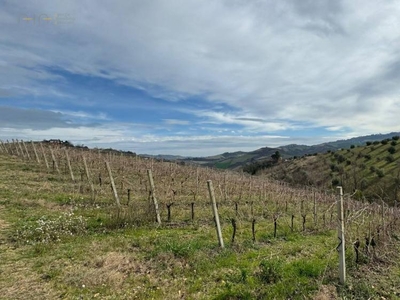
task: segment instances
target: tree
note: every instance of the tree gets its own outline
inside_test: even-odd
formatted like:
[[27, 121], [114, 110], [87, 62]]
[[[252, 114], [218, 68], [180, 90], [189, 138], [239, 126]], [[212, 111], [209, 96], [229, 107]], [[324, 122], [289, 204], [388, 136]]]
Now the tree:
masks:
[[279, 151], [276, 151], [275, 153], [271, 155], [271, 157], [274, 161], [278, 161], [281, 157], [281, 155]]
[[391, 154], [394, 154], [396, 151], [395, 147], [392, 146], [388, 148], [388, 152]]

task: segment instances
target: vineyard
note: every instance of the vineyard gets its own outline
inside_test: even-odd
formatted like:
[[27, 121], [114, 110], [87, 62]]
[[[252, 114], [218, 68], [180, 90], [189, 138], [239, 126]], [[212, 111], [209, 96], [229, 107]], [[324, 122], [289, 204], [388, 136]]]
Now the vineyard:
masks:
[[[384, 297], [388, 299], [400, 297], [398, 256], [400, 212], [398, 208], [389, 206], [379, 199], [372, 203], [353, 200], [350, 193], [343, 194], [344, 241], [338, 240], [338, 202], [341, 198], [337, 190], [319, 190], [309, 187], [292, 187], [286, 183], [236, 172], [231, 172], [142, 158], [138, 156], [35, 142], [14, 141], [0, 143], [2, 171], [0, 202], [2, 251], [6, 257], [1, 264], [0, 291], [8, 299], [23, 299], [28, 293], [32, 298], [103, 299], [292, 299], [315, 298], [320, 299]], [[346, 283], [340, 284], [338, 249], [346, 244], [345, 255], [349, 277]], [[18, 269], [19, 261], [29, 262], [30, 270], [27, 274], [21, 269], [14, 279], [9, 279], [14, 264]], [[15, 281], [24, 277], [32, 278], [29, 284], [18, 287]], [[383, 268], [391, 281], [380, 282]]]

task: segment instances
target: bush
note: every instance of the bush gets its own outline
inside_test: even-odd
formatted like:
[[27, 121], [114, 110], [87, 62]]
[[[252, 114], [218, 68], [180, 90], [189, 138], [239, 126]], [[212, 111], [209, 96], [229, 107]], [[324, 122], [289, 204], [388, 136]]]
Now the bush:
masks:
[[373, 145], [377, 145], [381, 143], [379, 141], [375, 141], [374, 140]]
[[399, 140], [400, 137], [398, 136], [394, 136], [393, 135], [392, 140], [396, 141]]
[[391, 146], [396, 146], [397, 144], [397, 142], [393, 140], [391, 143]]
[[351, 145], [350, 148], [353, 149], [355, 148], [355, 145]]
[[380, 178], [384, 177], [384, 172], [380, 169], [376, 169], [376, 171], [375, 171], [378, 177]]
[[385, 156], [387, 157], [385, 158], [388, 163], [394, 162], [395, 160], [394, 156], [392, 155], [387, 155], [389, 156]]
[[335, 178], [332, 180], [332, 186], [338, 186], [340, 182], [339, 179]]
[[364, 156], [365, 160], [370, 160], [371, 159], [371, 155], [369, 154], [367, 154]]
[[388, 148], [388, 152], [391, 154], [394, 154], [396, 151], [395, 147], [392, 146]]
[[367, 141], [366, 144], [368, 146], [369, 146], [373, 143], [371, 141]]
[[386, 139], [385, 139], [381, 141], [381, 144], [384, 145], [388, 144], [388, 140]]
[[377, 169], [373, 166], [371, 166], [370, 169], [370, 171], [374, 173], [376, 170]]
[[339, 163], [342, 163], [346, 161], [346, 159], [343, 155], [339, 154], [335, 154], [335, 157]]

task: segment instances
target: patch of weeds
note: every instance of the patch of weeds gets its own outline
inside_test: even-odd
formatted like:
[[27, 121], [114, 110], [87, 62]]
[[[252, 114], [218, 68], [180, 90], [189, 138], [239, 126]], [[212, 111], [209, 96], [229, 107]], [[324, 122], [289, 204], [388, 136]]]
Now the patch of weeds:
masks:
[[38, 220], [26, 223], [16, 230], [16, 231], [13, 235], [12, 241], [19, 243], [36, 245], [35, 244], [56, 242], [60, 241], [62, 237], [82, 234], [86, 232], [86, 220], [81, 216], [75, 216], [73, 212], [68, 212], [56, 217], [41, 216]]
[[212, 299], [217, 300], [241, 300], [254, 299], [254, 296], [249, 292], [244, 290], [239, 290], [228, 288], [228, 289], [219, 294], [215, 297]]
[[281, 260], [277, 259], [277, 260], [262, 260], [259, 266], [259, 270], [256, 275], [259, 279], [261, 281], [265, 283], [275, 283], [281, 279], [282, 277], [283, 264]]
[[68, 205], [73, 204], [74, 201], [72, 199], [70, 195], [60, 194], [58, 194], [53, 198], [55, 202], [56, 202], [62, 205]]
[[357, 281], [344, 286], [345, 287], [340, 286], [338, 290], [339, 290], [339, 296], [344, 298], [345, 299], [375, 299], [377, 296], [377, 294], [373, 287], [366, 282], [362, 281]]
[[310, 282], [303, 277], [297, 278], [293, 278], [289, 277], [271, 286], [267, 289], [260, 291], [259, 299], [305, 299], [309, 298], [310, 292], [317, 289], [317, 287], [314, 282]]
[[182, 241], [178, 241], [173, 239], [172, 240], [166, 241], [166, 243], [162, 246], [162, 250], [172, 253], [175, 257], [183, 258], [187, 258], [194, 254], [194, 252], [202, 248], [202, 243], [197, 240]]
[[296, 274], [297, 276], [304, 277], [317, 278], [324, 271], [325, 267], [325, 266], [322, 261], [316, 259], [312, 260], [301, 259], [292, 263], [291, 262], [291, 267], [293, 274]]

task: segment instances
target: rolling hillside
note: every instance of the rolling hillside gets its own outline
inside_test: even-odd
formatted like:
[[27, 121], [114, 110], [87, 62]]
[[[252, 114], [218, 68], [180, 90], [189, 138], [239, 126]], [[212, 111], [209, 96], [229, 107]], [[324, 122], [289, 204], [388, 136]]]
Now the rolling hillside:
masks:
[[380, 198], [391, 204], [395, 201], [399, 201], [400, 179], [400, 143], [397, 136], [394, 136], [390, 139], [385, 139], [379, 142], [369, 142], [364, 146], [358, 146], [352, 145], [346, 149], [315, 155], [300, 158], [287, 161], [283, 161], [270, 168], [259, 170], [255, 173], [267, 175], [276, 179], [283, 180], [295, 184], [306, 184], [323, 188], [334, 187], [341, 184], [345, 190], [354, 192], [356, 197], [361, 198], [365, 197], [369, 199], [376, 198]]
[[379, 141], [390, 138], [396, 135], [400, 135], [400, 132], [394, 132], [387, 134], [379, 134], [357, 137], [345, 140], [341, 140], [314, 145], [310, 146], [304, 145], [291, 144], [275, 148], [265, 147], [249, 152], [244, 152], [240, 151], [236, 152], [227, 152], [219, 155], [208, 157], [191, 158], [183, 159], [184, 162], [195, 163], [207, 166], [223, 169], [239, 169], [248, 164], [256, 162], [270, 159], [272, 154], [279, 150], [282, 157], [285, 158], [298, 157], [310, 154], [320, 153], [324, 153], [328, 151], [335, 151], [344, 148], [348, 148], [352, 145], [358, 146], [363, 145], [368, 141]]

